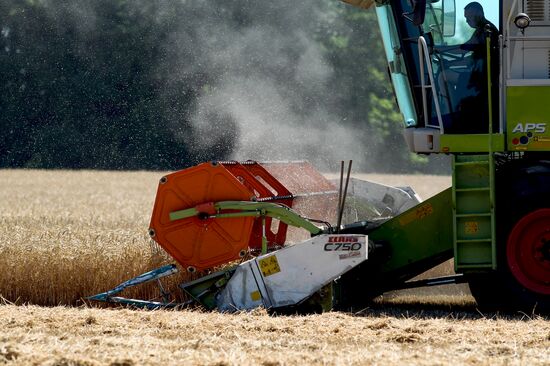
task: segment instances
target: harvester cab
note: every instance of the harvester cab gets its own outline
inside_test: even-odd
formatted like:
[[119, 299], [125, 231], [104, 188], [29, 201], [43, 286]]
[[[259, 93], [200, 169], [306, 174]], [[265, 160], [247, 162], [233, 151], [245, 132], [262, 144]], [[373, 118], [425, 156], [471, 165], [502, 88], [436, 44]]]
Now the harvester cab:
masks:
[[[480, 306], [548, 310], [550, 306], [550, 136], [550, 0], [342, 0], [347, 3], [376, 12], [391, 80], [403, 119], [405, 139], [411, 151], [424, 154], [445, 153], [452, 157], [452, 187], [423, 202], [410, 188], [397, 188], [349, 178], [345, 179], [343, 166], [339, 183], [329, 181], [307, 163], [208, 162], [161, 178], [149, 230], [150, 236], [178, 262], [144, 274], [90, 299], [150, 307], [183, 305], [167, 300], [160, 302], [126, 299], [117, 295], [126, 288], [158, 279], [183, 269], [199, 278], [180, 284], [190, 300], [210, 309], [227, 311], [261, 307], [280, 309], [308, 304], [321, 309], [359, 308], [386, 290], [466, 281]], [[415, 276], [453, 257], [456, 275], [411, 282]]]
[[[548, 144], [542, 142], [549, 137], [545, 128], [547, 107], [534, 103], [547, 99], [545, 88], [549, 75], [548, 61], [550, 18], [547, 0], [482, 0], [474, 2], [468, 0], [396, 1], [374, 1], [342, 0], [353, 5], [375, 9], [388, 62], [390, 75], [404, 123], [406, 140], [412, 151], [421, 153], [478, 152], [487, 150], [490, 144], [492, 151], [548, 151]], [[455, 135], [462, 134], [477, 135], [465, 139]]]

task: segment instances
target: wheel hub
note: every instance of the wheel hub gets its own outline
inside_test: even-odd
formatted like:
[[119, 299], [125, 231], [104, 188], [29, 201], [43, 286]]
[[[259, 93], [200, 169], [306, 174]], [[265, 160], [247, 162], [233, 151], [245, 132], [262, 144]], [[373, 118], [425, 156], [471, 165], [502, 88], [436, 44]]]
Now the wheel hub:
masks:
[[507, 247], [507, 258], [509, 267], [511, 272], [518, 282], [531, 291], [545, 295], [550, 295], [550, 209], [544, 208], [531, 212], [518, 221], [513, 228], [508, 238]]

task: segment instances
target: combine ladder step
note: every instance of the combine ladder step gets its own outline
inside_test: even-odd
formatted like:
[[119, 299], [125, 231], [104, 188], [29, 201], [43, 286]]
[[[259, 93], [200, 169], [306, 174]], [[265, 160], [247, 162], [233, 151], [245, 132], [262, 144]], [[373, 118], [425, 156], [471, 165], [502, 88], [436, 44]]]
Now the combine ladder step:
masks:
[[453, 160], [453, 211], [454, 233], [455, 269], [460, 270], [496, 268], [495, 231], [494, 198], [493, 158], [492, 154], [483, 154], [479, 155], [454, 155]]

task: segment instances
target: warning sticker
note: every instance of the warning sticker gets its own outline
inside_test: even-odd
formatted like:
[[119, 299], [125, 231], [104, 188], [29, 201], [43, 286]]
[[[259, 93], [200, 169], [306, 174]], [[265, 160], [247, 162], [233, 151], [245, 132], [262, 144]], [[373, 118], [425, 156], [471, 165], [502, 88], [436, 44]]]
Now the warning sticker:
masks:
[[264, 277], [268, 277], [269, 276], [277, 273], [281, 271], [276, 255], [273, 255], [259, 260], [259, 266], [262, 273]]
[[479, 223], [476, 221], [469, 221], [464, 223], [465, 227], [464, 227], [466, 235], [467, 234], [476, 234], [479, 230]]
[[259, 301], [261, 299], [261, 295], [259, 291], [254, 291], [250, 293], [250, 296], [253, 301]]
[[433, 212], [433, 207], [431, 203], [427, 203], [418, 206], [417, 208], [412, 210], [405, 214], [399, 219], [399, 223], [403, 226], [410, 224], [414, 221], [422, 219], [432, 214]]

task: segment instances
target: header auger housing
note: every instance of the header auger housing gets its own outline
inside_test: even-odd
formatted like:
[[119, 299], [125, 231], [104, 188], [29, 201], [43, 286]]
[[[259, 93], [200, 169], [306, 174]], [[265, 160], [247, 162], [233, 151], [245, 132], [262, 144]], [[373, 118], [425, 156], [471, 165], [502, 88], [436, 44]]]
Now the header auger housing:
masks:
[[[314, 234], [321, 230], [304, 219], [291, 213], [290, 208], [298, 208], [303, 215], [315, 215], [321, 212], [325, 215], [335, 214], [337, 194], [336, 188], [306, 162], [280, 163], [259, 163], [251, 161], [241, 162], [230, 161], [205, 163], [162, 177], [159, 184], [149, 230], [152, 238], [172, 256], [182, 266], [190, 271], [212, 268], [242, 258], [250, 251], [258, 253], [282, 247], [287, 239], [289, 224], [302, 227]], [[311, 205], [311, 199], [323, 204]]]

